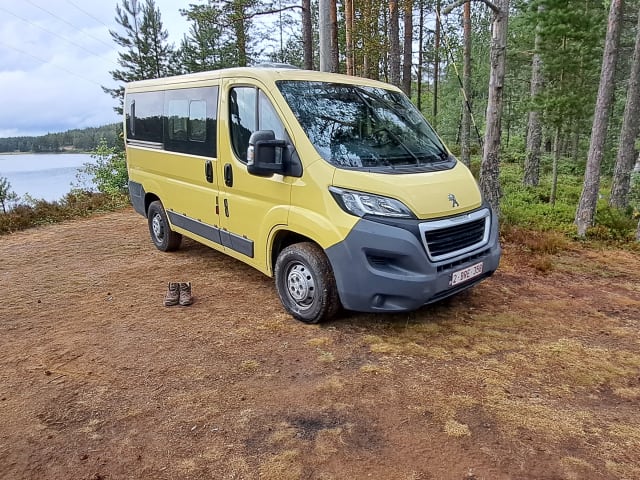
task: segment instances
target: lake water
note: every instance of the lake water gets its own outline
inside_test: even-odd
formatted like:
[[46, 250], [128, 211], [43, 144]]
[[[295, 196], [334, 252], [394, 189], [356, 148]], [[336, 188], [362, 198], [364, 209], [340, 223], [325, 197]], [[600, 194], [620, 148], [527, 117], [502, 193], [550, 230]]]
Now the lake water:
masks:
[[83, 183], [76, 178], [80, 168], [86, 163], [90, 163], [94, 161], [89, 154], [27, 154], [5, 155], [0, 154], [0, 177], [6, 177], [11, 185], [11, 190], [21, 197], [27, 194], [36, 199], [43, 199], [49, 201], [55, 201], [61, 199], [75, 187], [79, 187], [92, 190], [93, 186], [87, 178]]

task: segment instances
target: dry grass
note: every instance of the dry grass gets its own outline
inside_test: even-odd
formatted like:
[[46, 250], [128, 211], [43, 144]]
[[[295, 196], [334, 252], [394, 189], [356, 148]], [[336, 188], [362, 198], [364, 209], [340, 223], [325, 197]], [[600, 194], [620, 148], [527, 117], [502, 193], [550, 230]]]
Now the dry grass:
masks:
[[447, 435], [451, 437], [458, 437], [471, 436], [471, 432], [468, 425], [460, 423], [453, 419], [449, 419], [444, 426], [444, 430]]

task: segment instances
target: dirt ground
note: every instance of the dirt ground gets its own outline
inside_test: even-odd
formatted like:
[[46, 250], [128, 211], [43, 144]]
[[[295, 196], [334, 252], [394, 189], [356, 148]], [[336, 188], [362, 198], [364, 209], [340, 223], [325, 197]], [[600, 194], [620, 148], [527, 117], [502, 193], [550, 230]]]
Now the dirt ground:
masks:
[[[337, 320], [314, 327], [297, 322], [283, 312], [271, 279], [222, 254], [185, 239], [181, 251], [168, 254], [157, 251], [151, 243], [144, 218], [128, 210], [0, 237], [0, 479], [413, 479], [474, 480], [485, 479], [639, 479], [640, 470], [640, 254], [631, 251], [585, 249], [576, 244], [560, 245], [527, 235], [504, 242], [504, 259], [497, 274], [465, 294], [407, 315], [342, 314]], [[192, 281], [196, 299], [191, 307], [164, 307], [162, 303], [167, 281]]]

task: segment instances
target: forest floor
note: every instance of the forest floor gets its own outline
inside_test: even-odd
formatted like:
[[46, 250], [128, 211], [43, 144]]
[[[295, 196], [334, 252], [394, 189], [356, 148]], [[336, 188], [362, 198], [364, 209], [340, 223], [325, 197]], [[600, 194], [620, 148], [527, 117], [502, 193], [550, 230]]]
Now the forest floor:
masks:
[[[145, 220], [130, 209], [0, 237], [0, 479], [380, 479], [425, 480], [631, 479], [640, 477], [640, 254], [629, 250], [599, 249], [565, 241], [554, 247], [534, 233], [508, 235], [499, 272], [467, 293], [409, 314], [383, 315], [344, 313], [336, 320], [315, 327], [296, 322], [282, 310], [271, 279], [229, 257], [185, 239], [180, 251], [170, 254], [157, 251], [150, 241]], [[163, 307], [167, 281], [192, 281], [196, 302], [190, 307]]]

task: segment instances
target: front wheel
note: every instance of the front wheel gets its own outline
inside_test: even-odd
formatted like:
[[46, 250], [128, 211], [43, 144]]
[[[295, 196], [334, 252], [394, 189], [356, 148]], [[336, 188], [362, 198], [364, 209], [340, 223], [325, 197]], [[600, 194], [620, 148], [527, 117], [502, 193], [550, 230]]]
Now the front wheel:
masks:
[[181, 243], [182, 235], [171, 230], [166, 213], [162, 204], [160, 201], [154, 201], [149, 206], [147, 215], [150, 235], [155, 246], [160, 250], [165, 252], [177, 250]]
[[335, 280], [329, 261], [321, 248], [309, 241], [288, 246], [280, 252], [275, 265], [275, 282], [279, 297], [285, 309], [294, 317], [303, 322], [313, 324], [333, 317], [340, 307], [340, 303]]

